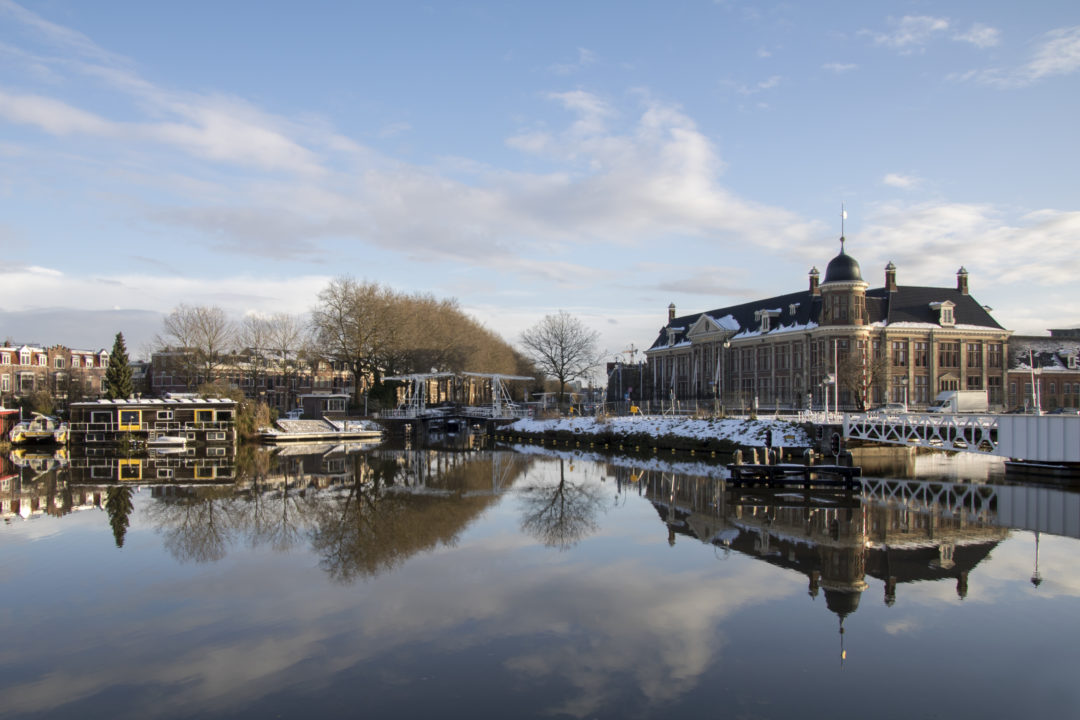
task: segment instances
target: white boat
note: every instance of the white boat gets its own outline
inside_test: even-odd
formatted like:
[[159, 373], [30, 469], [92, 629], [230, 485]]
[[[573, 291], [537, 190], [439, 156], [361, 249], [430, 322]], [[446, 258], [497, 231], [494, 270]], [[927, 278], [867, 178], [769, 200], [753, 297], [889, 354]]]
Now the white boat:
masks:
[[151, 447], [162, 448], [181, 448], [185, 447], [187, 442], [186, 438], [181, 436], [161, 435], [147, 439], [147, 445]]
[[68, 426], [57, 418], [33, 412], [33, 418], [17, 423], [11, 430], [9, 435], [12, 445], [22, 445], [36, 443], [45, 443], [66, 444], [68, 436]]

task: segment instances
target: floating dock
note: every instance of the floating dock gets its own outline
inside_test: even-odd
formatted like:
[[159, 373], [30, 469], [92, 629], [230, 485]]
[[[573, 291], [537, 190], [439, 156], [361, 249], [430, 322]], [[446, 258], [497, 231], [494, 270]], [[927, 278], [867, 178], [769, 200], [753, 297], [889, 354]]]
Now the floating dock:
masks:
[[726, 466], [732, 475], [727, 484], [735, 486], [753, 486], [777, 488], [841, 487], [847, 489], [855, 489], [862, 474], [861, 468], [835, 465], [774, 464], [770, 465], [756, 464], [731, 464]]

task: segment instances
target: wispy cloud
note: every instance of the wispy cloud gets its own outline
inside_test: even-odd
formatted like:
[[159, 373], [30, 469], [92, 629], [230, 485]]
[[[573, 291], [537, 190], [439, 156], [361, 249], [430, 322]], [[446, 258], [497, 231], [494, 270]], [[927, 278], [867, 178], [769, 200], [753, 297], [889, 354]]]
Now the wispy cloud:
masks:
[[925, 44], [935, 37], [939, 36], [949, 29], [949, 19], [927, 16], [905, 16], [897, 20], [890, 17], [889, 24], [893, 27], [887, 32], [883, 32], [864, 29], [859, 31], [860, 35], [869, 36], [875, 44], [899, 50], [903, 53], [919, 52]]
[[[897, 265], [905, 267], [923, 282], [948, 274], [950, 268], [941, 268], [941, 261], [946, 252], [955, 258], [956, 265], [964, 264], [973, 272], [987, 278], [987, 286], [995, 283], [1025, 286], [1035, 278], [1044, 287], [1068, 286], [1080, 272], [1080, 259], [1075, 252], [1075, 239], [1080, 233], [1080, 212], [1066, 212], [1048, 209], [1030, 212], [1012, 221], [1005, 219], [1000, 209], [987, 205], [952, 203], [925, 203], [914, 205], [884, 205], [874, 210], [862, 232], [868, 247], [890, 248]], [[977, 254], [967, 250], [978, 247]]]
[[1013, 88], [1024, 87], [1055, 76], [1071, 75], [1080, 70], [1080, 25], [1055, 29], [1044, 34], [1028, 61], [1020, 66], [1011, 69], [993, 68], [952, 75], [951, 79], [959, 81], [971, 81], [1003, 88]]
[[889, 186], [904, 189], [910, 189], [918, 186], [921, 182], [921, 178], [913, 175], [904, 175], [896, 173], [888, 173], [882, 179], [882, 183]]
[[577, 53], [577, 58], [574, 62], [558, 63], [549, 66], [549, 71], [557, 75], [568, 75], [576, 73], [596, 62], [596, 56], [594, 52], [585, 48], [578, 48]]
[[999, 44], [1001, 32], [997, 29], [980, 23], [974, 23], [968, 31], [954, 35], [953, 39], [960, 42], [965, 42], [980, 48], [992, 47]]
[[827, 63], [822, 66], [825, 69], [837, 74], [843, 74], [854, 70], [858, 68], [858, 65], [853, 63], [842, 63], [834, 62], [832, 63]]
[[1033, 81], [1050, 76], [1071, 74], [1080, 69], [1080, 26], [1056, 29], [1046, 34], [1043, 42], [1030, 62], [1025, 65], [1021, 72]]
[[737, 92], [743, 95], [752, 95], [776, 88], [780, 85], [783, 79], [781, 75], [774, 75], [752, 85], [748, 85], [738, 84], [734, 85]]

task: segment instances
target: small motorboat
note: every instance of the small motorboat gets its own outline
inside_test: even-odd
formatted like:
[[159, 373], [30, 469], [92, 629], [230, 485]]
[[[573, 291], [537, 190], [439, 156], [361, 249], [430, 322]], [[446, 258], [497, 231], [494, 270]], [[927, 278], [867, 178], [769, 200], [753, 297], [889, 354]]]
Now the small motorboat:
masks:
[[186, 446], [187, 440], [184, 436], [162, 435], [151, 437], [147, 440], [148, 447], [161, 448], [182, 448]]
[[57, 418], [34, 412], [31, 420], [26, 420], [16, 424], [10, 431], [10, 440], [13, 445], [42, 444], [66, 444], [68, 436], [68, 426]]

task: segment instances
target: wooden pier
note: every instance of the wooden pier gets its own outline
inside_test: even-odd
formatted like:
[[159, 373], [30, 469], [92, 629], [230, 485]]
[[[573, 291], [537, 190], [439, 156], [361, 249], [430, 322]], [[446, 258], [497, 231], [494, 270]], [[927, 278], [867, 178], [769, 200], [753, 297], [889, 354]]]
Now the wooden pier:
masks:
[[840, 487], [847, 489], [855, 489], [862, 474], [860, 467], [833, 465], [775, 464], [770, 465], [756, 464], [731, 464], [726, 466], [732, 474], [728, 484], [734, 486], [757, 486], [775, 488], [789, 488]]

